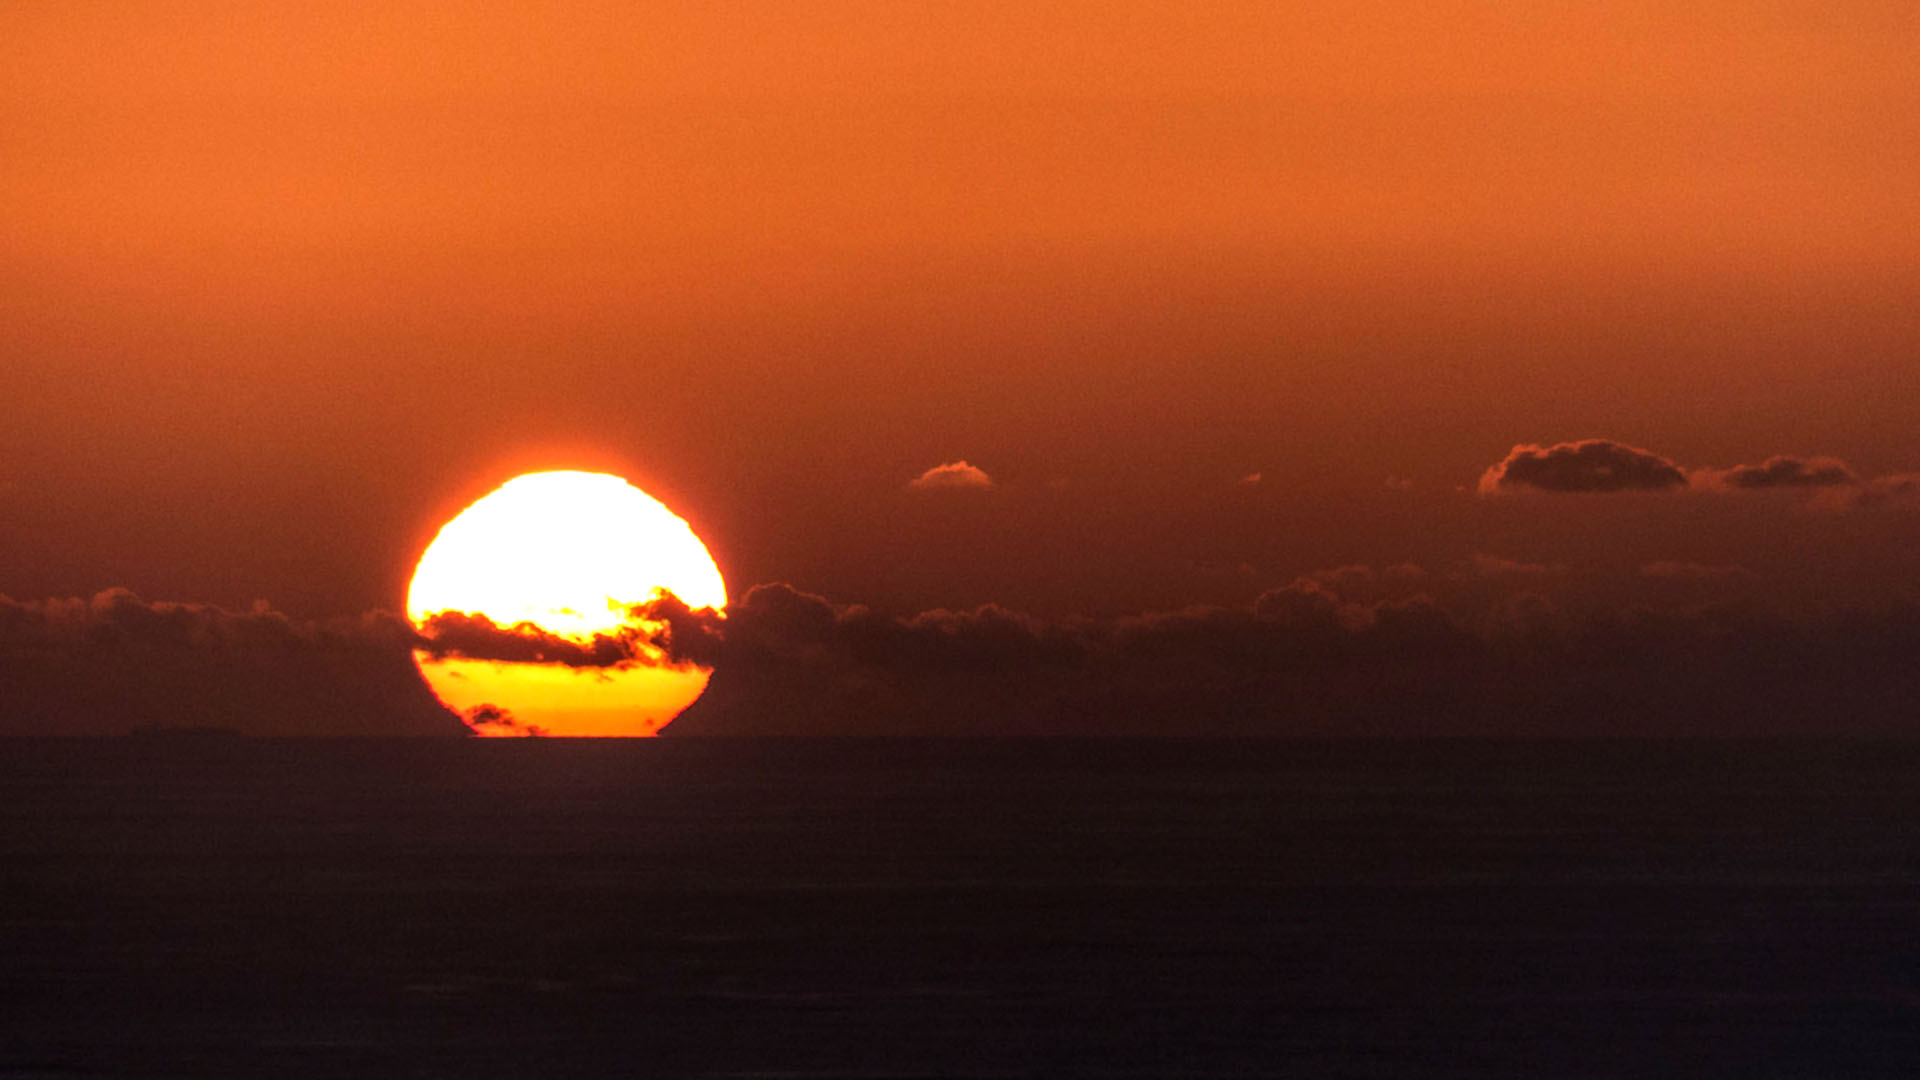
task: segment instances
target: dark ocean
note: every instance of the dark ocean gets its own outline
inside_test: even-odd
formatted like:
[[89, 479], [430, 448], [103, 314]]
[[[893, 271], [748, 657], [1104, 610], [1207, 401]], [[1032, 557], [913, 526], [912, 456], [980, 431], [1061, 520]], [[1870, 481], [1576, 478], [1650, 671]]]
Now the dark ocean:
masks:
[[856, 1076], [1843, 1077], [1920, 1075], [1920, 744], [1816, 742], [1316, 742], [957, 740], [297, 741], [168, 737], [0, 743], [0, 1076]]

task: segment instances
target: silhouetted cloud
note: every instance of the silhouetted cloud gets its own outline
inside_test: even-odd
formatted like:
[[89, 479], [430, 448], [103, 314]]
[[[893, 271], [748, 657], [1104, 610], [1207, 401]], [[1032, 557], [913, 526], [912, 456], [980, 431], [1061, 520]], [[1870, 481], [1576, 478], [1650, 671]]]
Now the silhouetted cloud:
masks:
[[[723, 614], [661, 595], [634, 610], [630, 635], [610, 645], [569, 643], [468, 617], [436, 621], [437, 646], [522, 662], [592, 665], [615, 655], [713, 668], [709, 692], [668, 730], [674, 734], [1013, 734], [1454, 735], [1911, 733], [1920, 722], [1920, 608], [1896, 605], [1875, 613], [1796, 618], [1725, 608], [1662, 610], [1565, 605], [1555, 591], [1568, 584], [1556, 567], [1484, 558], [1457, 575], [1349, 566], [1301, 577], [1242, 606], [1201, 606], [1117, 617], [1041, 617], [994, 606], [893, 616], [774, 584], [751, 588]], [[389, 613], [323, 623], [302, 622], [265, 609], [240, 613], [203, 605], [150, 603], [117, 589], [84, 601], [0, 602], [0, 732], [106, 734], [146, 725], [218, 725], [258, 734], [464, 733], [468, 728], [432, 699], [410, 659], [425, 639]], [[473, 711], [475, 729], [528, 735], [507, 702]], [[1641, 570], [1648, 579], [1719, 580], [1726, 568], [1654, 563]]]
[[214, 726], [263, 735], [330, 734], [459, 734], [461, 724], [432, 697], [410, 659], [416, 635], [404, 619], [386, 612], [323, 622], [299, 621], [262, 607], [240, 613], [209, 605], [145, 601], [127, 590], [112, 589], [87, 598], [26, 602], [0, 597], [0, 734], [115, 734], [139, 727]]
[[1707, 490], [1755, 491], [1789, 489], [1807, 489], [1853, 485], [1860, 482], [1859, 476], [1841, 459], [1823, 456], [1806, 458], [1788, 455], [1775, 455], [1758, 464], [1745, 464], [1722, 470], [1706, 468], [1693, 470], [1689, 475], [1693, 486]]
[[936, 466], [926, 470], [907, 485], [912, 489], [986, 489], [995, 486], [992, 478], [984, 471], [963, 460]]
[[1354, 602], [1308, 576], [1241, 607], [1198, 607], [1125, 617], [1041, 619], [995, 607], [894, 618], [775, 584], [751, 589], [721, 620], [711, 613], [656, 610], [670, 652], [716, 670], [709, 692], [673, 729], [676, 733], [1000, 734], [1681, 734], [1907, 730], [1920, 720], [1911, 707], [1920, 679], [1905, 650], [1920, 646], [1920, 613], [1906, 609], [1834, 623], [1753, 616], [1730, 610], [1667, 612], [1635, 609], [1574, 615], [1534, 588], [1503, 593], [1475, 610], [1451, 610], [1424, 593], [1371, 603]]
[[669, 590], [657, 589], [651, 600], [627, 609], [625, 624], [611, 632], [596, 633], [586, 641], [555, 634], [529, 621], [503, 627], [484, 614], [451, 611], [432, 613], [421, 624], [413, 641], [414, 648], [434, 658], [458, 658], [516, 663], [551, 664], [574, 668], [607, 668], [634, 665], [658, 665], [678, 662], [668, 657], [660, 642], [665, 629], [656, 611], [693, 613]]
[[1559, 493], [1599, 493], [1672, 490], [1687, 486], [1686, 473], [1673, 462], [1652, 452], [1609, 440], [1592, 439], [1546, 446], [1516, 445], [1502, 461], [1485, 471], [1477, 486], [1481, 494], [1527, 489]]
[[1657, 491], [1685, 488], [1705, 492], [1736, 493], [1776, 491], [1813, 491], [1815, 505], [1841, 510], [1901, 501], [1920, 495], [1920, 474], [1897, 474], [1866, 480], [1844, 460], [1830, 456], [1773, 455], [1760, 463], [1721, 468], [1684, 469], [1664, 456], [1609, 440], [1593, 439], [1550, 446], [1520, 445], [1482, 475], [1477, 488], [1484, 495], [1528, 489], [1550, 492], [1612, 492]]
[[456, 612], [439, 612], [429, 616], [421, 627], [417, 648], [433, 656], [525, 663], [556, 664], [571, 667], [610, 667], [649, 659], [638, 627], [616, 635], [597, 634], [587, 643], [549, 633], [528, 621], [502, 628], [484, 615]]
[[546, 735], [546, 731], [537, 725], [522, 723], [507, 709], [491, 704], [482, 704], [467, 710], [463, 716], [466, 726], [477, 734], [489, 736], [522, 737], [537, 737]]

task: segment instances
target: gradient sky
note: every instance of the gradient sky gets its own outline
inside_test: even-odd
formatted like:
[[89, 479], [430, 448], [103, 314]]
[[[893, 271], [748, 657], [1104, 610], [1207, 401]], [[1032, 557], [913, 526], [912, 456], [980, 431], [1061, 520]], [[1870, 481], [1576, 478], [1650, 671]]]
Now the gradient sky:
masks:
[[[1842, 457], [1861, 481], [1920, 470], [1920, 15], [1910, 3], [1101, 3], [1077, 4], [418, 4], [24, 3], [0, 17], [0, 593], [37, 598], [107, 589], [319, 617], [398, 607], [415, 557], [450, 514], [520, 470], [568, 467], [618, 471], [689, 518], [737, 589], [768, 581], [899, 612], [997, 602], [1056, 615], [1246, 602], [1301, 575], [1350, 564], [1470, 568], [1487, 556], [1562, 570], [1593, 598], [1635, 600], [1652, 564], [1721, 568], [1726, 590], [1801, 606], [1870, 604], [1920, 587], [1920, 498], [1820, 499], [1817, 491], [1478, 495], [1480, 476], [1518, 445], [1609, 438], [1694, 469], [1756, 464], [1776, 454]], [[992, 476], [989, 490], [908, 488], [927, 468], [964, 459]]]

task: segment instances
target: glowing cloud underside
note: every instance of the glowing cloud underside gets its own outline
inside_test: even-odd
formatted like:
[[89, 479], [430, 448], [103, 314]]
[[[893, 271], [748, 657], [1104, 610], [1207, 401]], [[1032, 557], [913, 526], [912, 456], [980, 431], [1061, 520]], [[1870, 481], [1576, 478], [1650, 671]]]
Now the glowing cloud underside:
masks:
[[[724, 583], [710, 555], [686, 523], [657, 501], [613, 475], [555, 471], [519, 477], [474, 504], [445, 525], [423, 555], [410, 586], [406, 612], [417, 628], [443, 611], [483, 615], [502, 628], [527, 622], [547, 633], [581, 642], [637, 625], [628, 612], [664, 588], [692, 606], [722, 608], [726, 602]], [[706, 669], [635, 661], [612, 667], [587, 668], [433, 655], [422, 650], [415, 653], [421, 672], [442, 702], [465, 717], [486, 705], [506, 710], [519, 727], [564, 736], [634, 736], [654, 734], [701, 695], [710, 675]], [[482, 733], [509, 733], [500, 725], [477, 724]]]

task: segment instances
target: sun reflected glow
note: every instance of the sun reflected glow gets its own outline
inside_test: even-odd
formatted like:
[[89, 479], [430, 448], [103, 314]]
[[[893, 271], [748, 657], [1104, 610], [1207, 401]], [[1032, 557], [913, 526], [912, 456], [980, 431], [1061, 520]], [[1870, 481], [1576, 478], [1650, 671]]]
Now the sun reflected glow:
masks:
[[[406, 613], [417, 628], [442, 611], [484, 615], [502, 628], [528, 622], [549, 634], [583, 642], [633, 624], [628, 610], [665, 588], [693, 607], [725, 607], [725, 586], [709, 552], [680, 517], [618, 476], [578, 472], [549, 472], [519, 477], [477, 502], [445, 525], [421, 558], [409, 591]], [[465, 717], [487, 706], [506, 710], [518, 726], [553, 735], [652, 735], [702, 694], [710, 673], [703, 668], [634, 662], [600, 669], [431, 655], [421, 650], [415, 656], [424, 677], [442, 702]], [[511, 733], [504, 725], [476, 724], [482, 734]]]

